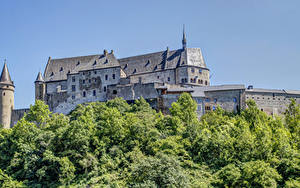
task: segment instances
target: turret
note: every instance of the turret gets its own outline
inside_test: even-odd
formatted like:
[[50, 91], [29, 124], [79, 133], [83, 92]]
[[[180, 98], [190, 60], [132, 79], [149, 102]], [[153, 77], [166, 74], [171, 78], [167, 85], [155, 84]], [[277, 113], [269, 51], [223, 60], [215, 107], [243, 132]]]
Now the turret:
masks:
[[6, 63], [4, 63], [0, 79], [0, 96], [1, 94], [0, 101], [0, 124], [3, 125], [3, 128], [10, 128], [11, 123], [11, 119], [12, 111], [14, 107], [14, 91], [15, 87], [13, 82], [11, 79]]
[[40, 100], [44, 101], [45, 99], [46, 86], [42, 75], [41, 72], [39, 72], [35, 81], [35, 100]]

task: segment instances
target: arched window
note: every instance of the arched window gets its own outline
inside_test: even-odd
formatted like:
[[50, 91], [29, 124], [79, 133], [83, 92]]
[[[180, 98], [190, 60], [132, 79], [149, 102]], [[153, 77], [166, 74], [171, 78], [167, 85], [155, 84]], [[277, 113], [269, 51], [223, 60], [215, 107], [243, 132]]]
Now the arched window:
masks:
[[83, 91], [83, 97], [86, 97], [86, 93], [87, 92]]
[[93, 96], [96, 96], [96, 90], [93, 90]]
[[205, 85], [208, 85], [208, 83], [209, 82], [205, 81]]

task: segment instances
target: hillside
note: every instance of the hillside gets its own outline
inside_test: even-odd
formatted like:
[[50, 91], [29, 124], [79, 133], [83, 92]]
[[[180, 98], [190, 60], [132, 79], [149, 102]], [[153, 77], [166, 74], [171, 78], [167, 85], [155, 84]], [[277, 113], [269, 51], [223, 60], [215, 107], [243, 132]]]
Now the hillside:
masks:
[[12, 129], [0, 129], [0, 186], [5, 187], [151, 187], [300, 187], [300, 108], [293, 100], [283, 117], [270, 117], [258, 109], [253, 101], [247, 101], [248, 108], [239, 114], [228, 113], [219, 108], [212, 112], [206, 114], [198, 121], [196, 111], [197, 105], [189, 95], [185, 93], [179, 98], [177, 102], [172, 104], [171, 115], [167, 115], [154, 111], [144, 99], [137, 100], [131, 106], [119, 98], [106, 102], [97, 102], [79, 106], [67, 116], [60, 114], [52, 114], [43, 102], [37, 100], [35, 105], [31, 106], [29, 112]]

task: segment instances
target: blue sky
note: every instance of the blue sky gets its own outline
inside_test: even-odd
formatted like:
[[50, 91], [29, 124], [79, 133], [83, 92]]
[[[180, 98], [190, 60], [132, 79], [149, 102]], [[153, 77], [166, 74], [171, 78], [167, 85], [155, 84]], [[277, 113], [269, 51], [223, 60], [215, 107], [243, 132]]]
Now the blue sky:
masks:
[[212, 73], [211, 84], [238, 84], [253, 85], [257, 88], [292, 89], [300, 89], [300, 26], [299, 22], [300, 14], [300, 1], [296, 0], [283, 1], [279, 0], [165, 0], [158, 1], [154, 0], [112, 0], [108, 1], [92, 0], [53, 0], [49, 1], [33, 0], [0, 0], [0, 62], [1, 68], [6, 57], [11, 76], [15, 83], [15, 108], [25, 108], [34, 102], [34, 81], [39, 70], [44, 71], [48, 57], [56, 58], [86, 55], [102, 53], [103, 49], [114, 50], [117, 57], [124, 57], [165, 50], [168, 45], [170, 49], [177, 49], [181, 47], [182, 25], [186, 26], [187, 41], [188, 47], [197, 47], [201, 48], [207, 65]]

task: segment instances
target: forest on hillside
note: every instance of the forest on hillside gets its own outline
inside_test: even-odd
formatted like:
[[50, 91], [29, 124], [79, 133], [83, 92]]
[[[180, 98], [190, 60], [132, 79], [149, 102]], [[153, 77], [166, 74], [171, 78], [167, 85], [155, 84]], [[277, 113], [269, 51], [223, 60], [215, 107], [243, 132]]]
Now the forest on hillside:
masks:
[[272, 117], [259, 110], [254, 101], [247, 101], [248, 108], [238, 114], [226, 112], [219, 107], [214, 111], [207, 113], [198, 120], [196, 112], [197, 104], [188, 93], [183, 93], [170, 109], [170, 115], [165, 115], [152, 109], [148, 103], [143, 99], [136, 100], [134, 104], [127, 104], [124, 100], [119, 98], [106, 102], [96, 102], [80, 105], [68, 115], [50, 113], [48, 106], [41, 101], [37, 101], [30, 107], [30, 111], [11, 129], [0, 129], [0, 186], [5, 187], [150, 187], [280, 187], [300, 187], [300, 107], [293, 99], [282, 117]]

